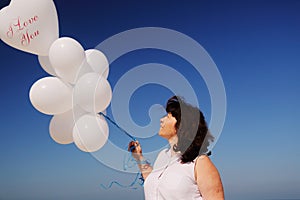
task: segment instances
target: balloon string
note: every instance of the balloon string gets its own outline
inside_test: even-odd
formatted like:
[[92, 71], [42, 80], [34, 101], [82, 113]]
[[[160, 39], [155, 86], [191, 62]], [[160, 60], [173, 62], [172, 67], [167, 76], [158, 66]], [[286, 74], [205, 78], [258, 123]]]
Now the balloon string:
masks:
[[120, 187], [124, 188], [137, 189], [137, 187], [133, 187], [136, 183], [137, 185], [137, 183], [141, 186], [143, 185], [143, 181], [142, 183], [138, 183], [138, 180], [140, 180], [142, 179], [138, 177], [142, 175], [139, 173], [137, 173], [135, 178], [133, 182], [129, 185], [125, 186], [127, 185], [123, 185], [121, 184], [117, 181], [113, 181], [107, 186], [102, 185], [104, 184], [100, 184], [101, 187], [106, 190], [111, 189], [111, 188], [114, 184], [119, 186]]
[[[107, 186], [103, 185], [105, 184], [100, 184], [101, 187], [106, 190], [111, 189], [111, 188], [114, 184], [120, 187], [125, 188], [136, 189], [138, 188], [133, 186], [136, 185], [138, 182], [138, 185], [143, 186], [144, 180], [141, 174], [142, 173], [137, 173], [135, 178], [133, 182], [131, 184], [127, 185], [120, 184], [118, 181], [113, 181]], [[134, 141], [136, 141], [136, 138], [135, 138], [122, 128], [115, 122], [109, 117], [103, 113], [101, 111], [99, 114], [106, 118], [109, 121]], [[124, 158], [123, 164], [124, 170], [127, 170], [128, 166], [129, 158], [126, 162]], [[130, 151], [134, 151], [132, 150], [136, 147], [130, 147]], [[139, 182], [140, 180], [140, 184]]]
[[136, 138], [135, 138], [126, 131], [119, 126], [119, 125], [106, 115], [104, 113], [100, 112], [99, 114], [106, 118], [108, 120], [120, 130], [124, 133], [134, 141], [136, 141]]

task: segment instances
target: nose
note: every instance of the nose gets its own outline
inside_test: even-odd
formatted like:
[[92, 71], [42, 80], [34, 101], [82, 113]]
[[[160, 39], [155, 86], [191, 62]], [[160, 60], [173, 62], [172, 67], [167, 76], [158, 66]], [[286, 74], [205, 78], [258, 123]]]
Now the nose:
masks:
[[164, 117], [160, 119], [160, 123], [164, 123], [163, 122]]

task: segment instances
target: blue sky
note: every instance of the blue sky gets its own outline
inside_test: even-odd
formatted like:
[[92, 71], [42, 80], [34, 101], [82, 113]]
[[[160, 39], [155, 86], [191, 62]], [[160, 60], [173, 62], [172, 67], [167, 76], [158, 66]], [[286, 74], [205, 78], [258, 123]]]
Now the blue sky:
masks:
[[[176, 30], [194, 39], [205, 48], [218, 67], [225, 86], [227, 99], [227, 114], [223, 131], [213, 150], [212, 160], [220, 171], [227, 199], [300, 199], [300, 149], [299, 145], [300, 93], [299, 81], [300, 67], [300, 1], [193, 1], [186, 3], [179, 1], [107, 1], [103, 2], [92, 0], [77, 4], [72, 1], [62, 1], [54, 0], [59, 18], [60, 37], [67, 36], [75, 38], [86, 49], [94, 48], [100, 43], [111, 36], [130, 29], [142, 27], [161, 27]], [[128, 199], [143, 199], [142, 186], [135, 189], [125, 189], [115, 185], [109, 190], [101, 189], [100, 184], [108, 185], [111, 181], [115, 180], [128, 186], [134, 179], [136, 175], [117, 171], [101, 163], [90, 154], [82, 152], [73, 145], [59, 145], [50, 138], [48, 128], [51, 117], [40, 113], [32, 107], [28, 96], [31, 85], [40, 78], [48, 76], [39, 65], [37, 56], [16, 50], [1, 42], [0, 45], [2, 78], [0, 83], [2, 112], [0, 131], [1, 136], [0, 145], [0, 199], [104, 199], [111, 200], [123, 198]], [[123, 74], [137, 66], [147, 63], [159, 63], [170, 66], [186, 76], [196, 91], [200, 106], [208, 119], [210, 119], [211, 105], [208, 92], [202, 79], [186, 61], [169, 52], [148, 49], [135, 51], [122, 56], [111, 64], [108, 79], [113, 87]], [[157, 85], [146, 85], [135, 92], [130, 103], [130, 110], [134, 121], [142, 126], [149, 122], [148, 109], [152, 104], [164, 104], [167, 98], [171, 95], [170, 91]], [[124, 149], [129, 141], [120, 131], [110, 125], [110, 141]], [[156, 136], [142, 140], [145, 150], [150, 151], [166, 143]], [[0, 9], [10, 2], [1, 0]], [[111, 107], [107, 111], [111, 117]]]

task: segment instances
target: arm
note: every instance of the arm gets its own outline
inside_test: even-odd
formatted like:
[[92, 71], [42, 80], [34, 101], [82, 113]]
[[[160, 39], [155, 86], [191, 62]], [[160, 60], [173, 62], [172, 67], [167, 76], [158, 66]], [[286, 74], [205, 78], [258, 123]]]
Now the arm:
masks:
[[[128, 150], [132, 152], [132, 155], [133, 157], [136, 161], [144, 179], [145, 180], [151, 172], [152, 171], [152, 167], [151, 167], [150, 163], [146, 162], [146, 160], [143, 156], [142, 154], [142, 150], [140, 145], [138, 141], [133, 141], [129, 143]], [[134, 148], [131, 147], [135, 146], [134, 147]], [[134, 150], [131, 150], [132, 149]]]
[[195, 176], [198, 187], [204, 200], [224, 200], [224, 192], [221, 180], [219, 173], [217, 169], [211, 161], [208, 156], [204, 155], [199, 157], [196, 161], [195, 172]]

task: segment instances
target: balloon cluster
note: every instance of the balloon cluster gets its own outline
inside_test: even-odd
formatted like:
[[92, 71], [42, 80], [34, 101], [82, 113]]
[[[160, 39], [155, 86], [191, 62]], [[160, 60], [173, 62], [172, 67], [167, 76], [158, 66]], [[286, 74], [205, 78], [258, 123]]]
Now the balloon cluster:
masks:
[[60, 144], [69, 144], [73, 142], [81, 150], [87, 152], [93, 152], [99, 150], [107, 141], [109, 132], [107, 123], [105, 119], [97, 113], [104, 112], [110, 103], [112, 96], [112, 89], [107, 79], [109, 71], [109, 64], [107, 59], [101, 51], [94, 49], [84, 50], [80, 43], [69, 37], [59, 37], [57, 12], [53, 0], [12, 0], [8, 6], [0, 10], [0, 37], [6, 44], [23, 51], [38, 55], [38, 59], [41, 66], [50, 76], [42, 78], [34, 83], [31, 88], [29, 93], [30, 101], [35, 108], [42, 113], [53, 116], [50, 122], [49, 129], [50, 134], [54, 141]]

